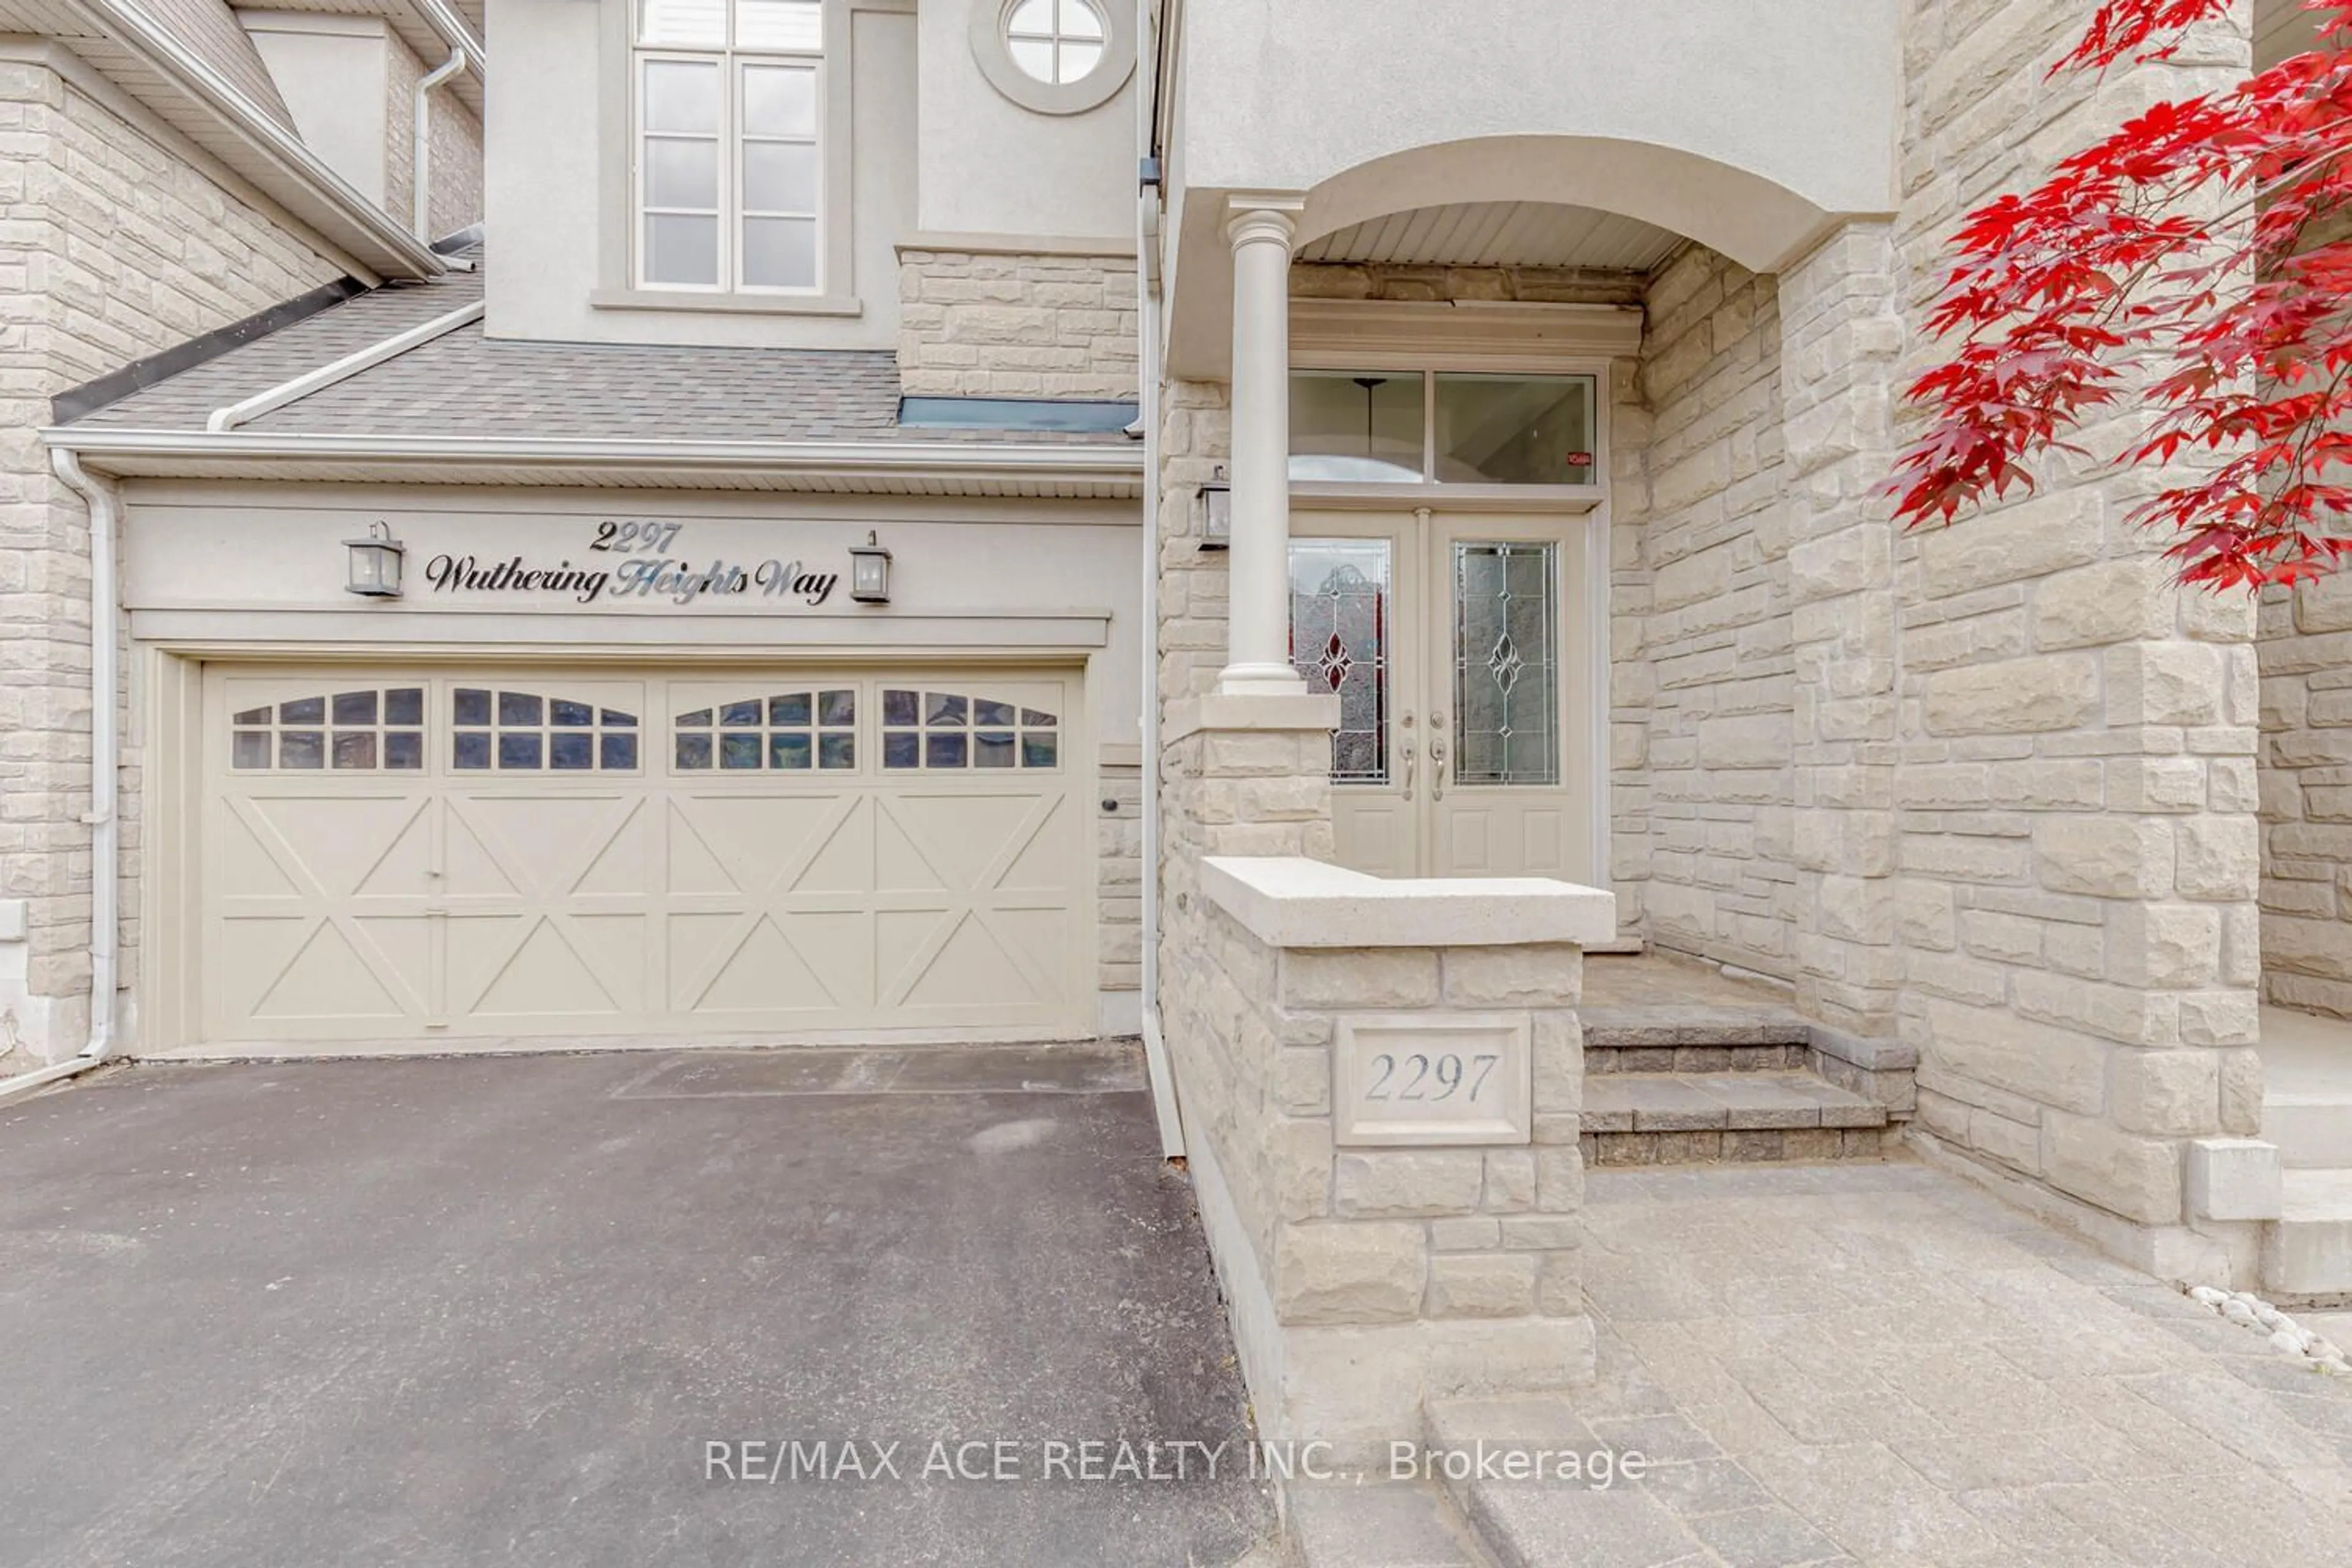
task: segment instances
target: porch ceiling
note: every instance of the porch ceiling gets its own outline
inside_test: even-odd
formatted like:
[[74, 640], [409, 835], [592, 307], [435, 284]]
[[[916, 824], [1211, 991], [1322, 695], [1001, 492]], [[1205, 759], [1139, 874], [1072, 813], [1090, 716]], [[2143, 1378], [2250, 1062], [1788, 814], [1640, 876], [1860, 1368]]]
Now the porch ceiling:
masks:
[[1423, 265], [1561, 267], [1645, 271], [1662, 262], [1681, 242], [1681, 236], [1639, 219], [1587, 207], [1539, 202], [1488, 202], [1423, 207], [1385, 216], [1329, 233], [1299, 248], [1297, 259], [1305, 262]]

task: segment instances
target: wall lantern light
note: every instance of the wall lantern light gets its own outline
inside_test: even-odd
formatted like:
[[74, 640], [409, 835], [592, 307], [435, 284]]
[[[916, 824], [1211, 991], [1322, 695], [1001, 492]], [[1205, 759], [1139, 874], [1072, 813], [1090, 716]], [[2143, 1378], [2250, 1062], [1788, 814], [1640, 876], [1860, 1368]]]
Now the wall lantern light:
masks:
[[879, 545], [875, 532], [871, 530], [866, 545], [852, 545], [851, 596], [856, 603], [887, 604], [890, 598], [889, 585], [891, 552]]
[[1214, 471], [1216, 477], [1200, 487], [1199, 494], [1202, 510], [1201, 549], [1204, 551], [1222, 551], [1230, 548], [1231, 531], [1231, 488], [1224, 467], [1219, 466]]
[[356, 595], [375, 597], [396, 597], [402, 595], [402, 573], [404, 546], [392, 536], [387, 524], [381, 521], [372, 523], [365, 537], [344, 541], [349, 553], [349, 579], [346, 590]]

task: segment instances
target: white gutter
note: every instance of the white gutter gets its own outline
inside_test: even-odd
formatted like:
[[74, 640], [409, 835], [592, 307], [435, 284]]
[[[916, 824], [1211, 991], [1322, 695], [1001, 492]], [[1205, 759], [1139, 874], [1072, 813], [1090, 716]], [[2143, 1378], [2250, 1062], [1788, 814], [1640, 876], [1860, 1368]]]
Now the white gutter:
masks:
[[432, 237], [427, 231], [429, 220], [430, 115], [429, 96], [432, 90], [467, 68], [470, 58], [466, 47], [455, 47], [446, 62], [418, 79], [414, 94], [412, 180], [413, 189], [413, 231], [416, 237], [429, 243]]
[[418, 463], [444, 467], [453, 464], [557, 465], [619, 471], [658, 468], [900, 478], [952, 478], [1102, 484], [1140, 483], [1144, 462], [1133, 445], [1069, 446], [907, 440], [848, 442], [669, 440], [630, 438], [423, 436], [292, 432], [110, 429], [75, 425], [44, 430], [45, 440], [71, 446], [84, 458], [120, 458]]
[[116, 551], [121, 510], [119, 491], [111, 481], [85, 472], [71, 448], [60, 446], [50, 450], [52, 470], [87, 504], [91, 544], [90, 585], [91, 806], [83, 820], [91, 829], [89, 1033], [81, 1052], [66, 1061], [0, 1080], [0, 1104], [95, 1068], [112, 1054], [120, 928], [119, 711], [118, 604]]
[[320, 232], [348, 247], [356, 239], [398, 275], [428, 278], [446, 270], [432, 250], [325, 164], [295, 133], [260, 110], [240, 91], [129, 0], [73, 0], [73, 5], [101, 31], [137, 51], [165, 82], [206, 108], [259, 156], [321, 198], [344, 226], [341, 234], [324, 225]]
[[211, 413], [205, 426], [208, 434], [221, 435], [325, 388], [330, 387], [431, 341], [482, 319], [486, 303], [478, 299], [455, 310]]
[[[1139, 188], [1137, 225], [1139, 309], [1139, 416], [1143, 434], [1140, 625], [1142, 649], [1140, 810], [1140, 1014], [1147, 1067], [1164, 1158], [1183, 1157], [1186, 1150], [1180, 1107], [1161, 1026], [1159, 1005], [1160, 776], [1160, 759], [1158, 489], [1160, 461], [1158, 351], [1160, 295], [1157, 256], [1159, 188]], [[1147, 52], [1145, 80], [1156, 79], [1157, 68], [1151, 0], [1137, 0], [1139, 48]], [[1138, 92], [1138, 156], [1148, 153], [1152, 144], [1153, 94]]]

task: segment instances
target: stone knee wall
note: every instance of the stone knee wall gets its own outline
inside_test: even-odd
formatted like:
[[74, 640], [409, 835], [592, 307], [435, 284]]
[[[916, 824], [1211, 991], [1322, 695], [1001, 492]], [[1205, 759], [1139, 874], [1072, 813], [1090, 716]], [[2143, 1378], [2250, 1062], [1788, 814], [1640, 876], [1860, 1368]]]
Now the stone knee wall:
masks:
[[2352, 1018], [2352, 579], [2338, 576], [2266, 594], [2261, 607], [2257, 653], [2261, 673], [2261, 949], [2263, 999], [2280, 1005]]
[[[2250, 605], [2178, 591], [2154, 538], [2125, 521], [2165, 473], [2116, 468], [2093, 456], [2042, 462], [2038, 490], [1953, 526], [1900, 539], [1894, 556], [1898, 710], [1893, 780], [1904, 1037], [1919, 1047], [1919, 1121], [1936, 1139], [2074, 1199], [2083, 1226], [2180, 1226], [2185, 1140], [2254, 1131], [2260, 1115], [2255, 1042], [2255, 668]], [[1916, 4], [1908, 29], [1905, 200], [1892, 231], [1895, 301], [1906, 326], [1902, 353], [1879, 395], [1889, 398], [1941, 352], [1919, 329], [1943, 275], [1942, 246], [1965, 208], [2039, 176], [2052, 162], [2151, 101], [2221, 88], [2244, 72], [2243, 30], [2209, 28], [2172, 60], [2052, 79], [2048, 68], [2077, 38], [2093, 5]], [[2091, 445], [2111, 453], [2129, 431], [2093, 431]]]
[[[0, 265], [0, 301], [8, 327], [0, 336], [0, 794], [8, 805], [0, 825], [0, 1065], [16, 1050], [47, 1060], [78, 1051], [86, 1034], [90, 879], [89, 656], [89, 531], [82, 503], [52, 478], [36, 430], [50, 423], [50, 396], [341, 276], [343, 268], [258, 198], [157, 121], [129, 119], [46, 65], [0, 58], [0, 214], [11, 240]], [[136, 737], [125, 730], [123, 858], [126, 917], [135, 914], [140, 833]], [[135, 978], [136, 921], [125, 918], [121, 984]]]
[[1138, 394], [1139, 300], [1134, 257], [908, 249], [901, 249], [898, 360], [902, 390], [908, 395], [1074, 399], [1134, 399]]
[[1790, 973], [1792, 655], [1780, 391], [1780, 329], [1775, 279], [1748, 273], [1716, 252], [1693, 245], [1664, 265], [1643, 295], [1646, 328], [1629, 401], [1622, 385], [1613, 418], [1612, 677], [1613, 862], [1622, 924], [1638, 923], [1651, 943], [1784, 978]]

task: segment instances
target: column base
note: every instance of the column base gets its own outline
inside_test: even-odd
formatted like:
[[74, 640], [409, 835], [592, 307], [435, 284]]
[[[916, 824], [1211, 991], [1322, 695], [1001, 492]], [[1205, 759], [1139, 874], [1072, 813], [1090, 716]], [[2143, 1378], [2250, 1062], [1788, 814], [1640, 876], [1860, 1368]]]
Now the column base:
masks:
[[1220, 674], [1216, 689], [1221, 696], [1299, 696], [1307, 693], [1306, 681], [1289, 664], [1253, 663], [1236, 663], [1226, 667]]

